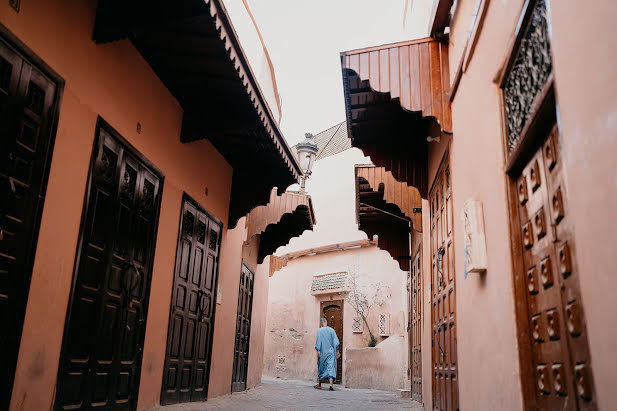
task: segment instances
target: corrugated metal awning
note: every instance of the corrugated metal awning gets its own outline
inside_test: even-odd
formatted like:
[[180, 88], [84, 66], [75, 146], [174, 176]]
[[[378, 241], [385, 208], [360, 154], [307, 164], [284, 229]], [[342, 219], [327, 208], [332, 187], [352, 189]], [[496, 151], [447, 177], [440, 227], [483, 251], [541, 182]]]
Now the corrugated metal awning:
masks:
[[452, 125], [449, 92], [448, 47], [431, 38], [422, 39], [344, 52], [341, 56], [348, 128], [352, 144], [369, 155], [374, 163], [391, 171], [395, 179], [417, 187], [423, 197], [427, 196], [428, 187], [426, 164], [427, 136], [439, 136], [442, 132], [451, 133]]
[[314, 212], [311, 197], [307, 195], [293, 192], [285, 192], [279, 197], [274, 188], [271, 193], [270, 201], [267, 205], [257, 207], [251, 211], [247, 217], [247, 240], [256, 235], [261, 235], [258, 254], [258, 262], [261, 263], [266, 256], [273, 253], [279, 247], [287, 244], [291, 238], [301, 235], [306, 230], [312, 230], [315, 222]]

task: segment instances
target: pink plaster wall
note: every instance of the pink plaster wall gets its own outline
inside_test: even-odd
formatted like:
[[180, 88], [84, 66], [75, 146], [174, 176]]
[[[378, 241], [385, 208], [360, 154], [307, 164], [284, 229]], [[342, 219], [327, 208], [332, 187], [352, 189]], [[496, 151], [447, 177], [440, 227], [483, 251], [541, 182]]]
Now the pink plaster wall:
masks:
[[614, 223], [617, 217], [617, 96], [615, 85], [617, 74], [617, 57], [614, 46], [617, 39], [617, 27], [612, 19], [617, 13], [617, 3], [612, 0], [596, 0], [591, 7], [581, 7], [580, 3], [572, 0], [550, 0], [551, 11], [556, 90], [559, 109], [569, 205], [576, 241], [576, 256], [580, 274], [580, 284], [585, 311], [598, 405], [600, 409], [608, 409], [614, 406], [614, 394], [617, 378], [617, 328], [613, 326], [617, 317], [617, 300], [614, 296], [617, 280], [615, 274], [617, 231]]
[[[506, 195], [499, 90], [493, 79], [503, 63], [524, 2], [491, 2], [470, 64], [463, 74], [452, 105], [454, 134], [450, 144], [453, 195], [459, 377], [460, 409], [519, 409], [523, 408], [515, 322], [511, 260]], [[585, 310], [599, 408], [605, 408], [612, 400], [611, 392], [617, 379], [614, 365], [617, 360], [617, 331], [606, 323], [617, 315], [617, 303], [611, 295], [617, 281], [609, 272], [615, 262], [613, 246], [617, 241], [617, 233], [607, 221], [612, 221], [617, 213], [617, 163], [614, 155], [617, 151], [617, 102], [612, 84], [617, 76], [617, 58], [599, 39], [617, 39], [617, 29], [610, 20], [617, 10], [617, 3], [604, 0], [591, 7], [582, 7], [573, 1], [550, 1], [551, 11], [553, 58], [569, 204], [577, 242], [576, 255], [581, 272], [580, 281]], [[463, 203], [469, 197], [483, 202], [488, 256], [488, 272], [484, 275], [471, 274], [465, 279], [463, 268], [462, 236], [459, 216]], [[455, 76], [466, 40], [476, 0], [460, 0], [450, 35], [450, 74]], [[423, 348], [423, 398], [426, 410], [431, 407], [431, 358], [429, 350]], [[430, 347], [430, 294], [426, 286], [423, 347]], [[439, 149], [434, 144], [429, 156], [429, 184], [433, 179], [440, 160]], [[424, 247], [424, 279], [430, 284], [430, 251]], [[428, 209], [424, 205], [424, 241], [428, 246]]]
[[[397, 369], [406, 375], [407, 365], [406, 299], [407, 295], [405, 286], [407, 273], [400, 270], [397, 264], [387, 252], [374, 247], [362, 249], [350, 250], [300, 258], [289, 262], [287, 266], [277, 272], [270, 278], [264, 348], [264, 375], [286, 379], [314, 380], [316, 376], [316, 357], [314, 346], [320, 314], [320, 301], [337, 300], [344, 300], [346, 295], [320, 296], [316, 297], [310, 294], [312, 278], [314, 274], [345, 271], [351, 274], [356, 274], [362, 287], [368, 287], [380, 281], [391, 297], [381, 306], [376, 306], [371, 309], [368, 321], [379, 342], [378, 346], [390, 341], [387, 345], [389, 351], [397, 351], [397, 355], [388, 356], [384, 363], [386, 369]], [[349, 303], [344, 302], [343, 348], [367, 347], [369, 336], [366, 326], [363, 334], [353, 333], [351, 327], [351, 319], [357, 315]], [[379, 337], [377, 326], [379, 312], [390, 312], [390, 338]], [[347, 382], [346, 354], [343, 350], [343, 383]], [[278, 361], [282, 356], [286, 360], [283, 367]], [[404, 388], [400, 386], [389, 385], [389, 389]], [[395, 339], [403, 344], [392, 343]]]
[[406, 338], [402, 335], [393, 335], [383, 341], [375, 347], [360, 347], [356, 348], [348, 347], [345, 352], [345, 386], [351, 388], [377, 389], [381, 390], [394, 391], [399, 389], [408, 388], [407, 367], [402, 367], [401, 364], [406, 364], [408, 356], [405, 352], [408, 350]]
[[[75, 1], [57, 2], [35, 1], [22, 3], [19, 15], [5, 1], [0, 6], [0, 22], [19, 38], [66, 81], [37, 248], [11, 404], [11, 410], [29, 410], [50, 409], [54, 395], [63, 330], [71, 283], [86, 181], [94, 136], [96, 120], [99, 114], [165, 174], [160, 217], [152, 276], [151, 299], [147, 321], [138, 409], [150, 409], [159, 403], [162, 378], [182, 193], [186, 192], [226, 225], [232, 174], [232, 168], [208, 141], [180, 144], [182, 109], [129, 41], [121, 41], [98, 46], [91, 40], [96, 6], [94, 1]], [[221, 272], [228, 272], [231, 261], [221, 258]], [[136, 132], [136, 122], [142, 123], [141, 135]], [[207, 197], [204, 192], [205, 186], [210, 191]]]

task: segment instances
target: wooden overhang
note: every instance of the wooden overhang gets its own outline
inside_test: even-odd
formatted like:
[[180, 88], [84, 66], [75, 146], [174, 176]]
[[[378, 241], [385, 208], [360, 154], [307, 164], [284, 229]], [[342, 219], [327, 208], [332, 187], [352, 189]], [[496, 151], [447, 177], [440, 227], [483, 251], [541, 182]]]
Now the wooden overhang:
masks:
[[287, 244], [292, 238], [300, 235], [306, 230], [312, 230], [315, 223], [314, 212], [311, 197], [307, 195], [294, 192], [286, 192], [279, 196], [274, 188], [271, 193], [270, 201], [267, 205], [254, 208], [247, 216], [247, 241], [256, 235], [260, 235], [258, 255], [258, 263], [262, 263], [266, 256], [271, 254], [279, 247]]
[[235, 227], [238, 219], [249, 213], [253, 207], [267, 203], [272, 187], [278, 187], [281, 194], [285, 188], [299, 180], [301, 170], [281, 132], [258, 84], [221, 0], [99, 0], [93, 36], [95, 43], [105, 43], [128, 38], [141, 54], [184, 109], [180, 140], [186, 143], [207, 138], [233, 167], [233, 174], [229, 212], [229, 228]]
[[410, 231], [411, 227], [421, 232], [421, 198], [417, 189], [406, 184], [395, 180], [391, 172], [386, 171], [384, 167], [376, 167], [372, 165], [355, 165], [356, 191], [356, 213], [358, 229], [365, 232], [370, 239], [377, 234], [379, 241], [379, 248], [388, 252], [399, 264], [401, 270], [409, 270], [410, 254]]
[[442, 132], [451, 133], [451, 112], [449, 95], [448, 47], [431, 38], [421, 39], [345, 52], [341, 53], [341, 60], [348, 131], [353, 146], [357, 147], [370, 156], [373, 163], [392, 172], [395, 179], [417, 188], [424, 199], [428, 197], [427, 160], [427, 137], [440, 137]]

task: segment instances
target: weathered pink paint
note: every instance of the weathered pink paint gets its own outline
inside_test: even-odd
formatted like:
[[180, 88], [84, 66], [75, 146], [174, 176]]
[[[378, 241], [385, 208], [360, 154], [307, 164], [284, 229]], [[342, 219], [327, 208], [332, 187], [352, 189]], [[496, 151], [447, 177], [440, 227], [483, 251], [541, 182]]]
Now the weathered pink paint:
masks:
[[[264, 375], [289, 379], [315, 380], [317, 371], [314, 345], [319, 322], [321, 301], [344, 300], [346, 295], [311, 295], [311, 286], [313, 275], [345, 271], [356, 276], [362, 285], [371, 285], [381, 281], [388, 289], [390, 297], [383, 306], [372, 307], [368, 320], [372, 330], [381, 345], [387, 344], [377, 352], [387, 351], [395, 354], [386, 356], [384, 370], [397, 370], [396, 375], [407, 372], [407, 333], [406, 329], [407, 295], [406, 287], [407, 273], [400, 270], [398, 263], [386, 252], [372, 246], [364, 248], [333, 252], [294, 259], [270, 278], [268, 296], [268, 312], [265, 330], [264, 355]], [[354, 164], [366, 164], [371, 162], [358, 149], [350, 149], [315, 162], [311, 177], [307, 182], [307, 191], [312, 197], [317, 222], [313, 230], [291, 240], [288, 246], [279, 248], [276, 254], [280, 255], [309, 248], [355, 240], [366, 239], [366, 234], [358, 230], [355, 218], [355, 201]], [[351, 329], [352, 319], [358, 315], [346, 301], [344, 307], [344, 347], [367, 347], [370, 335], [364, 326], [364, 334], [354, 334]], [[378, 336], [377, 322], [380, 311], [390, 313], [390, 337], [385, 339]], [[383, 389], [397, 390], [409, 384], [408, 380], [384, 379]], [[359, 376], [351, 381], [355, 384], [375, 384]], [[346, 355], [343, 352], [343, 382], [347, 382]], [[354, 354], [355, 361], [351, 373], [355, 371], [364, 357]], [[374, 356], [366, 356], [367, 366], [374, 360]]]
[[[407, 375], [406, 291], [405, 284], [408, 274], [400, 270], [397, 262], [393, 260], [387, 252], [374, 247], [362, 248], [295, 259], [271, 277], [268, 295], [268, 310], [264, 348], [264, 375], [286, 379], [314, 380], [316, 376], [316, 353], [314, 347], [320, 316], [320, 301], [345, 300], [345, 294], [311, 296], [311, 285], [314, 274], [346, 271], [351, 275], [356, 275], [361, 285], [370, 287], [381, 281], [390, 296], [382, 306], [372, 306], [367, 321], [378, 341], [379, 352], [389, 352], [387, 356], [383, 357], [383, 372], [396, 370], [396, 375]], [[350, 377], [349, 373], [358, 370], [366, 359], [366, 366], [374, 362], [374, 356], [365, 357], [354, 354], [354, 366], [350, 371], [346, 370], [347, 359], [346, 348], [368, 347], [369, 334], [365, 325], [363, 333], [352, 333], [352, 318], [358, 316], [349, 303], [345, 301], [343, 318], [343, 383], [348, 387], [348, 381], [358, 387], [375, 388], [393, 390], [402, 389], [408, 383], [406, 379], [385, 379], [379, 384], [374, 380], [368, 380], [360, 374]], [[390, 338], [380, 337], [378, 331], [378, 317], [380, 312], [390, 313]], [[386, 348], [381, 348], [384, 343]]]
[[407, 361], [406, 349], [407, 339], [402, 335], [392, 335], [375, 347], [364, 347], [354, 348], [348, 347], [345, 351], [345, 357], [344, 366], [346, 373], [344, 378], [346, 387], [387, 390], [393, 391], [407, 386], [409, 382], [406, 367], [400, 366]]

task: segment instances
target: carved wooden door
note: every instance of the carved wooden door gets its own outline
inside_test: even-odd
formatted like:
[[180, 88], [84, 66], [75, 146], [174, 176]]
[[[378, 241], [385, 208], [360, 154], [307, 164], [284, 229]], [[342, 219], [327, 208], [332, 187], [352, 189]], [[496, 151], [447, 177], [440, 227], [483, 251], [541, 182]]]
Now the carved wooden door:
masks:
[[0, 228], [2, 232], [0, 242], [0, 360], [0, 409], [8, 409], [20, 342], [41, 216], [46, 189], [54, 137], [53, 120], [59, 107], [56, 101], [57, 85], [0, 38]]
[[70, 301], [60, 362], [56, 398], [56, 409], [86, 409], [97, 408], [136, 409], [144, 337], [162, 186], [162, 176], [117, 138], [114, 133], [100, 122], [91, 165], [72, 294]]
[[421, 259], [421, 248], [412, 259], [411, 270], [410, 299], [411, 315], [411, 334], [410, 338], [411, 346], [410, 354], [411, 364], [411, 380], [412, 398], [420, 402], [422, 401], [422, 357], [421, 351], [422, 329], [422, 288]]
[[431, 230], [430, 235], [432, 264], [431, 268], [432, 322], [433, 333], [432, 338], [432, 355], [433, 369], [432, 386], [434, 409], [441, 410], [458, 410], [458, 402], [457, 340], [456, 335], [455, 295], [454, 251], [453, 242], [453, 215], [449, 163], [446, 158], [440, 169], [430, 194], [431, 213], [430, 218]]
[[232, 378], [232, 392], [242, 391], [246, 389], [250, 335], [251, 320], [253, 293], [254, 273], [243, 263], [241, 273], [238, 300], [236, 329], [236, 333], [234, 353], [234, 362]]
[[596, 409], [584, 314], [578, 279], [579, 271], [575, 259], [575, 241], [569, 219], [558, 128], [554, 126], [548, 137], [526, 165], [517, 180], [519, 226], [522, 245], [526, 285], [525, 291], [532, 352], [532, 367], [535, 379], [536, 402], [538, 409]]
[[163, 378], [161, 401], [163, 405], [175, 403], [206, 400], [208, 387], [215, 308], [216, 291], [218, 276], [218, 261], [220, 245], [221, 224], [212, 218], [194, 202], [185, 196], [183, 204], [176, 258], [176, 262]]
[[342, 382], [342, 371], [343, 349], [343, 301], [326, 301], [321, 303], [321, 309], [323, 318], [326, 318], [330, 327], [334, 329], [339, 340], [339, 351], [341, 354], [337, 361], [337, 372], [336, 383], [341, 384]]

